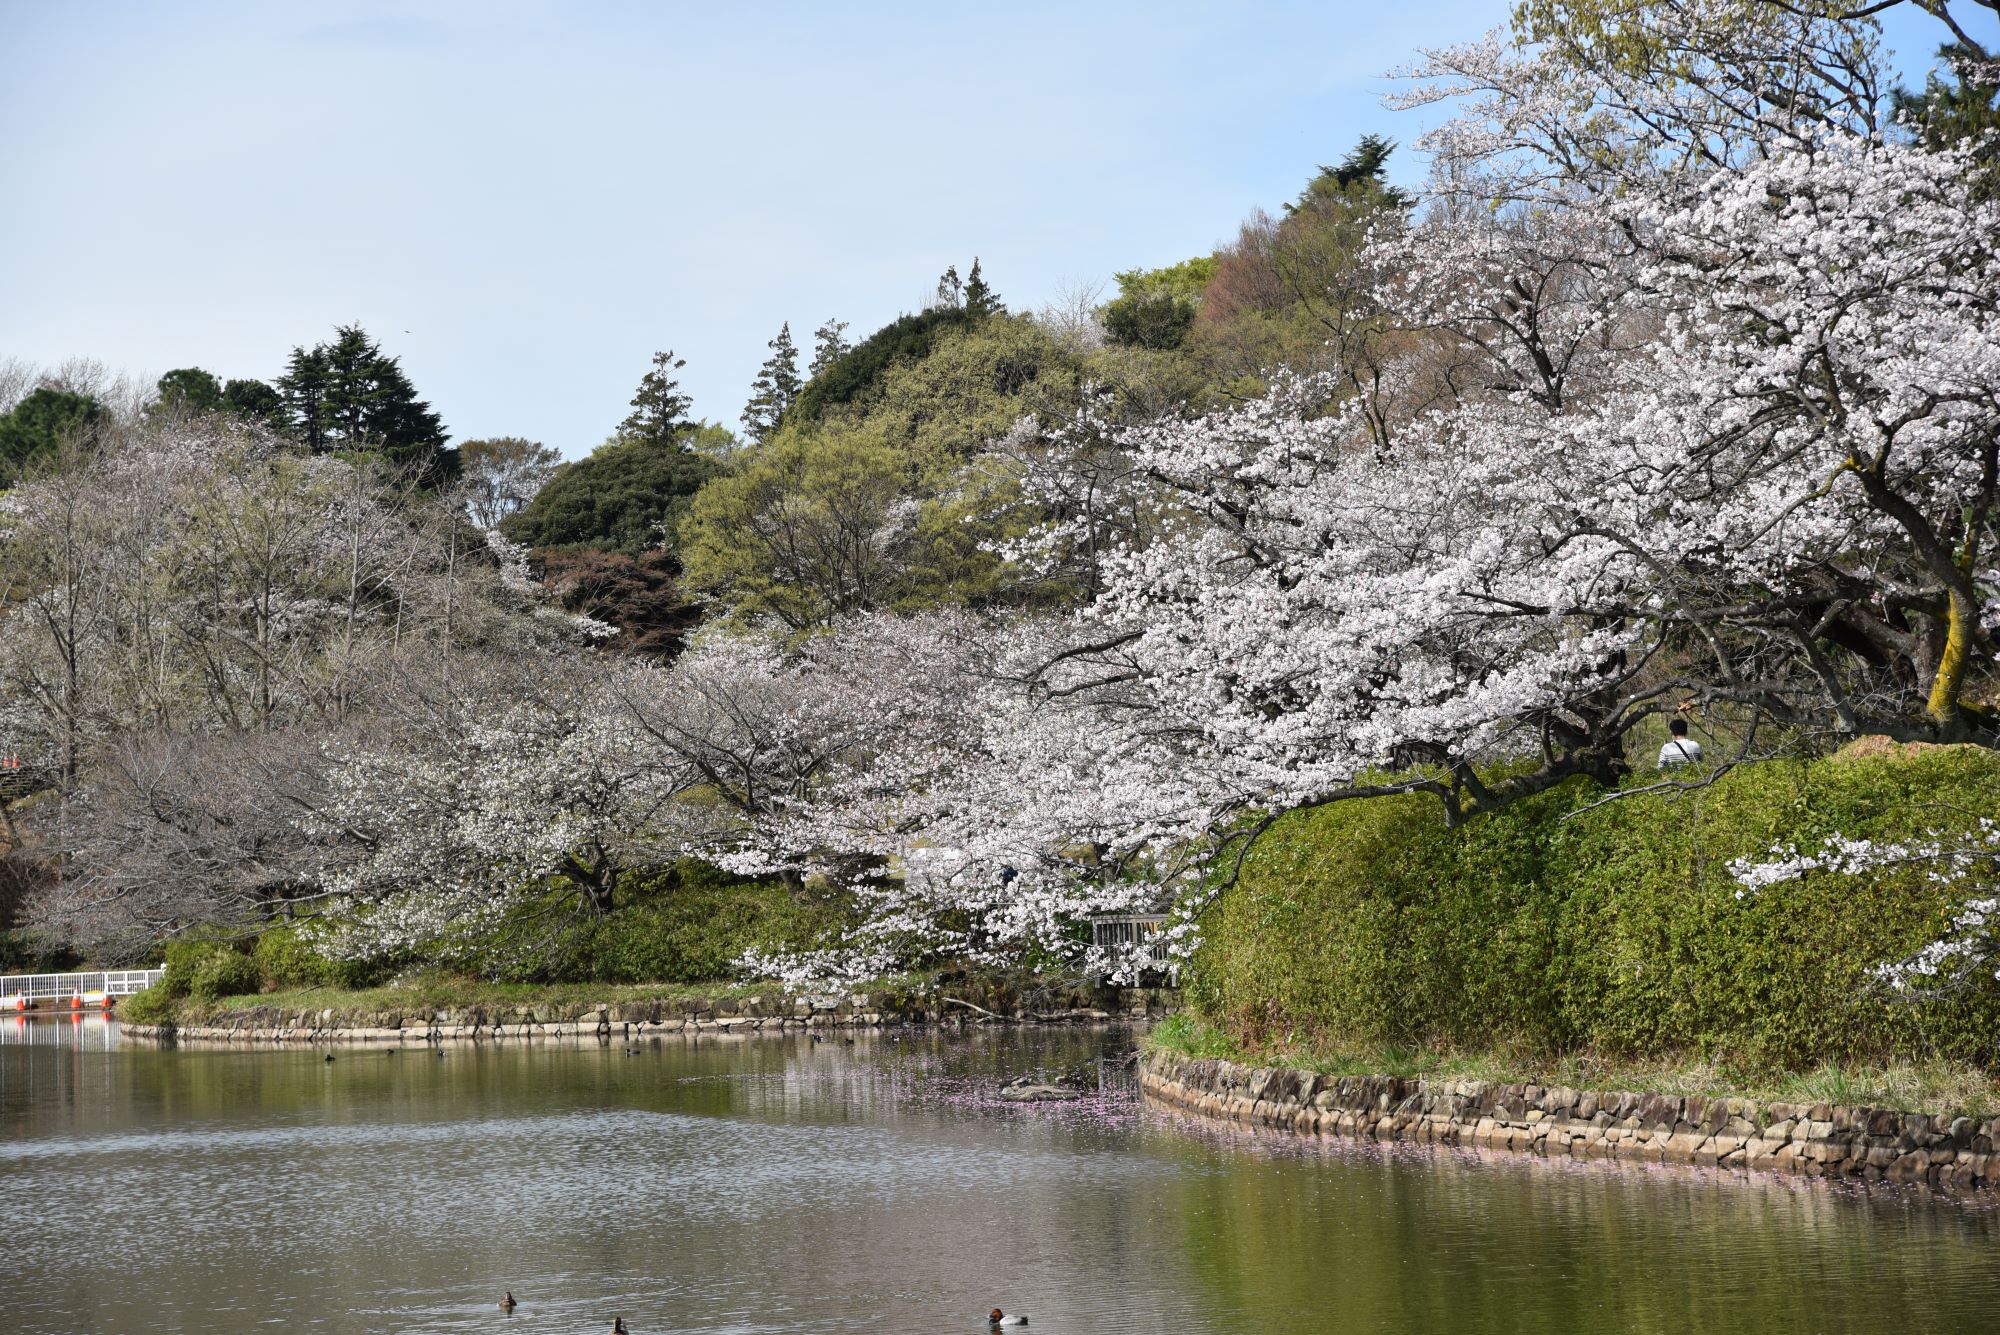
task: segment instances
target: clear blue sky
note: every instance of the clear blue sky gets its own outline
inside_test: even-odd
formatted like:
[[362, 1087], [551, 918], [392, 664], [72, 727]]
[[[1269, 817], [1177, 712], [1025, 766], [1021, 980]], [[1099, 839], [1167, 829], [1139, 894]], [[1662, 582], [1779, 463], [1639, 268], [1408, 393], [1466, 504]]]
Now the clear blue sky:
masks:
[[[48, 363], [79, 354], [150, 376], [191, 363], [225, 376], [276, 376], [289, 349], [357, 321], [397, 357], [458, 438], [524, 434], [579, 455], [609, 434], [655, 349], [676, 348], [697, 413], [733, 427], [769, 338], [788, 319], [801, 346], [829, 315], [861, 334], [924, 302], [939, 272], [980, 255], [988, 278], [1015, 309], [1034, 308], [1068, 285], [1208, 251], [1255, 205], [1273, 209], [1368, 131], [1410, 141], [1425, 123], [1380, 107], [1385, 73], [1425, 45], [1472, 37], [1504, 21], [1505, 0], [1426, 3], [1052, 4], [64, 3], [0, 0], [0, 183], [0, 353]], [[1414, 181], [1422, 165], [1406, 152], [1392, 175]]]

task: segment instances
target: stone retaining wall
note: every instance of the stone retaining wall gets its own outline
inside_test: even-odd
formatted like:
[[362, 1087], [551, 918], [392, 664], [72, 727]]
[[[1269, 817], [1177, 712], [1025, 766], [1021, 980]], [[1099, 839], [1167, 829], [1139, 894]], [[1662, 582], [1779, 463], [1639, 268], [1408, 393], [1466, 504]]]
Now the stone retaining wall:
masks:
[[777, 994], [703, 999], [509, 1008], [467, 1007], [360, 1014], [332, 1009], [290, 1011], [260, 1007], [227, 1012], [205, 1020], [168, 1025], [123, 1024], [120, 1032], [136, 1038], [201, 1042], [408, 1043], [434, 1044], [450, 1040], [635, 1038], [682, 1033], [737, 1033], [901, 1027], [933, 1024], [1074, 1023], [1157, 1020], [1169, 1012], [1175, 995], [1166, 989], [1081, 989], [1059, 993], [1031, 993], [1010, 998], [991, 996], [969, 1006], [945, 993], [862, 992], [804, 996]]
[[2000, 1189], [2000, 1118], [1976, 1119], [1817, 1104], [1761, 1103], [1745, 1099], [1604, 1092], [1524, 1084], [1321, 1075], [1281, 1068], [1257, 1068], [1157, 1051], [1148, 1054], [1140, 1079], [1149, 1098], [1205, 1116], [1314, 1134], [1459, 1145], [1554, 1156], [1650, 1163], [1668, 1162], [1851, 1180], [1919, 1183], [1954, 1191]]

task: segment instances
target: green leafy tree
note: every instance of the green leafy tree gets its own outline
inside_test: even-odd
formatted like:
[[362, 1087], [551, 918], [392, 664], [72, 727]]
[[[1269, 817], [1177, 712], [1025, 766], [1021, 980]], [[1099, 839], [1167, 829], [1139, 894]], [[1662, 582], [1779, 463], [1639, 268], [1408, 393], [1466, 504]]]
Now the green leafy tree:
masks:
[[728, 464], [745, 444], [733, 431], [719, 424], [704, 420], [696, 423], [683, 439], [683, 448], [719, 464]]
[[966, 323], [941, 331], [923, 357], [898, 360], [882, 372], [865, 403], [849, 410], [867, 421], [883, 424], [890, 442], [910, 452], [923, 469], [956, 469], [1009, 433], [1020, 418], [1074, 405], [1081, 384], [1075, 360], [1030, 318], [1001, 316], [978, 323]]
[[798, 372], [798, 353], [786, 321], [777, 337], [766, 344], [771, 352], [753, 385], [752, 395], [741, 417], [747, 433], [752, 440], [760, 444], [769, 439], [803, 388]]
[[945, 605], [990, 605], [1036, 597], [1039, 591], [994, 553], [999, 543], [1019, 533], [1026, 517], [1008, 462], [988, 452], [1023, 417], [1076, 402], [1080, 368], [1033, 320], [999, 315], [976, 323], [954, 308], [955, 322], [927, 325], [922, 357], [892, 357], [873, 380], [866, 395], [833, 407], [815, 424], [793, 417], [767, 444], [747, 448], [730, 471], [700, 491], [680, 529], [688, 585], [747, 619], [768, 618], [805, 631], [858, 611], [910, 611]]
[[739, 616], [772, 617], [795, 630], [819, 626], [850, 613], [895, 603], [916, 505], [903, 503], [913, 484], [908, 454], [889, 445], [880, 427], [837, 427], [811, 432], [787, 430], [737, 468], [701, 490], [681, 527], [681, 553], [689, 586], [725, 601]]
[[285, 421], [286, 409], [283, 396], [269, 384], [257, 379], [229, 379], [222, 388], [222, 398], [225, 406], [242, 418], [274, 427], [282, 427]]
[[668, 350], [654, 354], [651, 370], [644, 375], [631, 402], [632, 412], [620, 425], [620, 433], [626, 440], [640, 442], [661, 449], [680, 449], [694, 424], [688, 415], [693, 400], [679, 389], [676, 373], [687, 364]]
[[202, 413], [218, 411], [226, 406], [222, 388], [213, 375], [197, 366], [169, 371], [157, 381], [158, 398], [155, 407], [163, 411], [186, 413]]
[[1124, 346], [1163, 350], [1179, 348], [1196, 320], [1203, 289], [1214, 275], [1217, 263], [1213, 256], [1203, 256], [1160, 269], [1134, 269], [1115, 274], [1121, 293], [1101, 310], [1106, 333], [1113, 342]]
[[29, 466], [53, 457], [67, 440], [89, 440], [108, 419], [107, 409], [92, 397], [73, 391], [44, 386], [25, 396], [10, 412], [0, 416], [0, 487], [12, 486]]
[[511, 540], [534, 548], [593, 549], [636, 555], [659, 546], [672, 550], [678, 522], [695, 493], [722, 469], [706, 456], [683, 448], [662, 449], [650, 440], [615, 437], [586, 458], [560, 466], [525, 507], [500, 522], [501, 532]]
[[699, 492], [681, 526], [681, 554], [688, 588], [725, 606], [738, 620], [771, 620], [799, 632], [821, 628], [863, 611], [913, 612], [945, 605], [989, 605], [1009, 598], [1013, 572], [992, 552], [992, 539], [1018, 535], [1021, 527], [1007, 505], [1007, 479], [961, 468], [929, 467], [892, 438], [893, 424], [873, 418], [802, 431], [790, 427]]

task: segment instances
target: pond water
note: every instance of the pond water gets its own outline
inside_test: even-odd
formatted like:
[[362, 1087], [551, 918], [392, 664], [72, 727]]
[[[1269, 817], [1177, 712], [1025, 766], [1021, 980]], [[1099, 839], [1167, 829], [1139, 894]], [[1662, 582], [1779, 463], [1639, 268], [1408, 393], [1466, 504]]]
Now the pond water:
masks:
[[[1134, 1043], [1130, 1031], [1009, 1031], [813, 1043], [799, 1037], [570, 1046], [530, 1043], [405, 1050], [173, 1050], [123, 1044], [103, 1020], [0, 1020], [0, 1194], [10, 1214], [0, 1271], [0, 1328], [26, 1332], [596, 1332], [621, 1314], [633, 1332], [981, 1332], [991, 1306], [1028, 1313], [1032, 1331], [1196, 1335], [1248, 1332], [1956, 1332], [2000, 1329], [2000, 1211], [1897, 1189], [1856, 1190], [1684, 1169], [1634, 1170], [1218, 1131], [1140, 1104], [1127, 1074], [1077, 1104], [1017, 1106], [993, 1097], [1006, 1075], [1071, 1068]], [[510, 1287], [521, 1307], [505, 1316], [494, 1305]]]

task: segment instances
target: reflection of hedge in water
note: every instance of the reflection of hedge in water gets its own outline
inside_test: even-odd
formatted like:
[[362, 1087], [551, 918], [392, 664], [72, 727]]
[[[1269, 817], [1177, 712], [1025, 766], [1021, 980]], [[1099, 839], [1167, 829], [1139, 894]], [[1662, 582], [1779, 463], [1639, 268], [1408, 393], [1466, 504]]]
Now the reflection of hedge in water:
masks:
[[1726, 864], [1785, 842], [1809, 849], [1834, 832], [1879, 839], [1965, 826], [2000, 806], [2000, 756], [1955, 748], [1742, 767], [1700, 791], [1630, 798], [1574, 815], [1601, 795], [1581, 783], [1447, 831], [1427, 796], [1349, 803], [1287, 818], [1257, 848], [1238, 888], [1211, 912], [1188, 992], [1201, 1013], [1250, 1045], [1288, 1039], [1334, 1047], [1376, 1044], [1510, 1046], [1545, 1055], [1588, 1048], [1610, 1055], [1648, 1057], [1690, 1052], [1783, 1067], [1919, 1052], [1993, 1065], [2000, 1022], [2000, 986], [1987, 977], [1965, 995], [1911, 1006], [1868, 981], [1871, 967], [1906, 956], [1941, 930], [1958, 898], [1909, 870], [1860, 878], [1813, 874], [1740, 902]]

